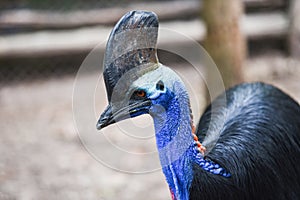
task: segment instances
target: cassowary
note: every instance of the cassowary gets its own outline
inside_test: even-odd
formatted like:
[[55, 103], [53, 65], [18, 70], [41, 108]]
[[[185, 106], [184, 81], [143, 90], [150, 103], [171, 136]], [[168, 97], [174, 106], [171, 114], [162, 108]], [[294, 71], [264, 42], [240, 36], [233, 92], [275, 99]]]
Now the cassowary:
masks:
[[123, 16], [111, 32], [106, 48], [103, 73], [109, 104], [98, 120], [97, 128], [101, 129], [118, 121], [144, 114], [150, 114], [154, 120], [156, 142], [162, 169], [174, 200], [203, 199], [234, 199], [238, 200], [249, 199], [300, 199], [300, 105], [279, 89], [265, 83], [247, 83], [236, 86], [228, 90], [213, 101], [203, 114], [196, 130], [193, 123], [189, 97], [183, 82], [175, 72], [158, 62], [156, 51], [158, 20], [154, 13], [143, 11], [132, 11]]

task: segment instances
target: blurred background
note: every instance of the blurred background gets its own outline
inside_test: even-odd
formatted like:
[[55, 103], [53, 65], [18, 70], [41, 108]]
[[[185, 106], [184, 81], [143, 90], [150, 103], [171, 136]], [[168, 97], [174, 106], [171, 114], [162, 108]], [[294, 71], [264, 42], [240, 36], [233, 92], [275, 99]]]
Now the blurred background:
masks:
[[[122, 0], [1, 0], [0, 5], [0, 152], [0, 199], [8, 200], [57, 199], [108, 199], [170, 199], [168, 187], [160, 170], [149, 173], [140, 174], [122, 173], [105, 166], [92, 157], [83, 146], [78, 136], [76, 125], [73, 120], [72, 99], [73, 86], [76, 74], [89, 52], [98, 45], [105, 43], [112, 28], [122, 15], [131, 10], [145, 10], [154, 11], [160, 19], [160, 27], [174, 31], [193, 39], [203, 45], [217, 65], [223, 77], [225, 88], [241, 82], [263, 81], [277, 86], [300, 102], [300, 0], [294, 0], [160, 0]], [[158, 55], [162, 63], [169, 65], [189, 80], [192, 87], [196, 87], [198, 105], [194, 111], [197, 120], [207, 102], [204, 80], [194, 80], [194, 72], [188, 68], [190, 64], [179, 56], [159, 49]], [[111, 140], [117, 143], [123, 141], [128, 146], [134, 147], [136, 151], [147, 152], [155, 149], [155, 138], [151, 138], [146, 147], [142, 145], [135, 147], [135, 143], [115, 133], [110, 133]], [[159, 43], [160, 47], [189, 50], [189, 44], [174, 37], [162, 37]], [[94, 63], [84, 75], [85, 82], [99, 78], [102, 72], [102, 62]], [[148, 165], [147, 163], [125, 157], [119, 158], [121, 164]], [[96, 106], [96, 116], [104, 109], [106, 97], [102, 95], [97, 98], [102, 99]], [[204, 65], [203, 71], [209, 84], [214, 84], [214, 77]], [[137, 126], [150, 126], [148, 117], [137, 119]], [[98, 49], [100, 61], [103, 57], [104, 45], [100, 45]], [[102, 79], [98, 90], [104, 91]], [[109, 132], [119, 132], [113, 126]], [[103, 146], [109, 152], [110, 147]], [[155, 156], [153, 162], [159, 162]], [[96, 119], [90, 124], [96, 124]], [[149, 160], [149, 166], [153, 161]]]

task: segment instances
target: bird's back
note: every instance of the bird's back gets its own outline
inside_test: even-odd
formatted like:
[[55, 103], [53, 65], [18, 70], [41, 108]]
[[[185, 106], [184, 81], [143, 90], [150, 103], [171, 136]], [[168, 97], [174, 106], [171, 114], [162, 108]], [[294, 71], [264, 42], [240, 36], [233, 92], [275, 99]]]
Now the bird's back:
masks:
[[[242, 84], [230, 89], [224, 94], [220, 96], [212, 103], [213, 107], [209, 106], [201, 118], [197, 130], [197, 135], [201, 141], [208, 149], [205, 159], [210, 159], [218, 163], [231, 173], [231, 177], [228, 178], [211, 174], [203, 170], [195, 164], [194, 167], [194, 177], [190, 191], [190, 199], [197, 199], [300, 199], [300, 151], [300, 105], [287, 95], [275, 87], [261, 83], [253, 83], [251, 84]], [[224, 105], [224, 99], [228, 100]]]

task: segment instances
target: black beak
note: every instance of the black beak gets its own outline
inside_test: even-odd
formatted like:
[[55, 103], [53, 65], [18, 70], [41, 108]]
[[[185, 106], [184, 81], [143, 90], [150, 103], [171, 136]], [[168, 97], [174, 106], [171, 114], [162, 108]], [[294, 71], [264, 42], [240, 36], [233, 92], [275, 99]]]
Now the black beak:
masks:
[[101, 115], [95, 127], [99, 130], [107, 126], [122, 120], [148, 113], [151, 105], [151, 101], [147, 99], [145, 99], [147, 100], [130, 103], [128, 106], [124, 106], [119, 109], [114, 108], [111, 104], [107, 106], [107, 107]]
[[113, 120], [112, 109], [111, 105], [108, 105], [104, 111], [101, 115], [96, 125], [96, 128], [99, 130], [111, 124], [115, 123], [114, 118]]

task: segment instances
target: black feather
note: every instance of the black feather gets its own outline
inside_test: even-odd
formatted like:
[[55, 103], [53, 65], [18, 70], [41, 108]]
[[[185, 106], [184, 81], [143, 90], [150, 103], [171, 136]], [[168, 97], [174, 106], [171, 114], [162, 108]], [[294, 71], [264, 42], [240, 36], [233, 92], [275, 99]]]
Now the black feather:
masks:
[[[244, 199], [300, 199], [300, 105], [280, 90], [272, 86], [261, 83], [256, 83], [252, 84], [243, 84], [230, 89], [214, 101], [214, 114], [218, 115], [225, 116], [224, 123], [219, 129], [219, 137], [216, 143], [206, 157], [218, 163], [233, 175], [229, 178], [214, 175], [206, 172], [197, 165], [194, 165], [194, 177], [190, 191], [190, 199], [235, 199], [239, 200]], [[211, 120], [212, 110], [210, 105], [201, 118], [197, 130], [197, 134], [200, 140], [204, 142], [207, 137], [212, 133], [208, 132], [210, 124], [219, 122]], [[227, 102], [225, 105], [221, 102], [224, 97], [226, 95]]]

